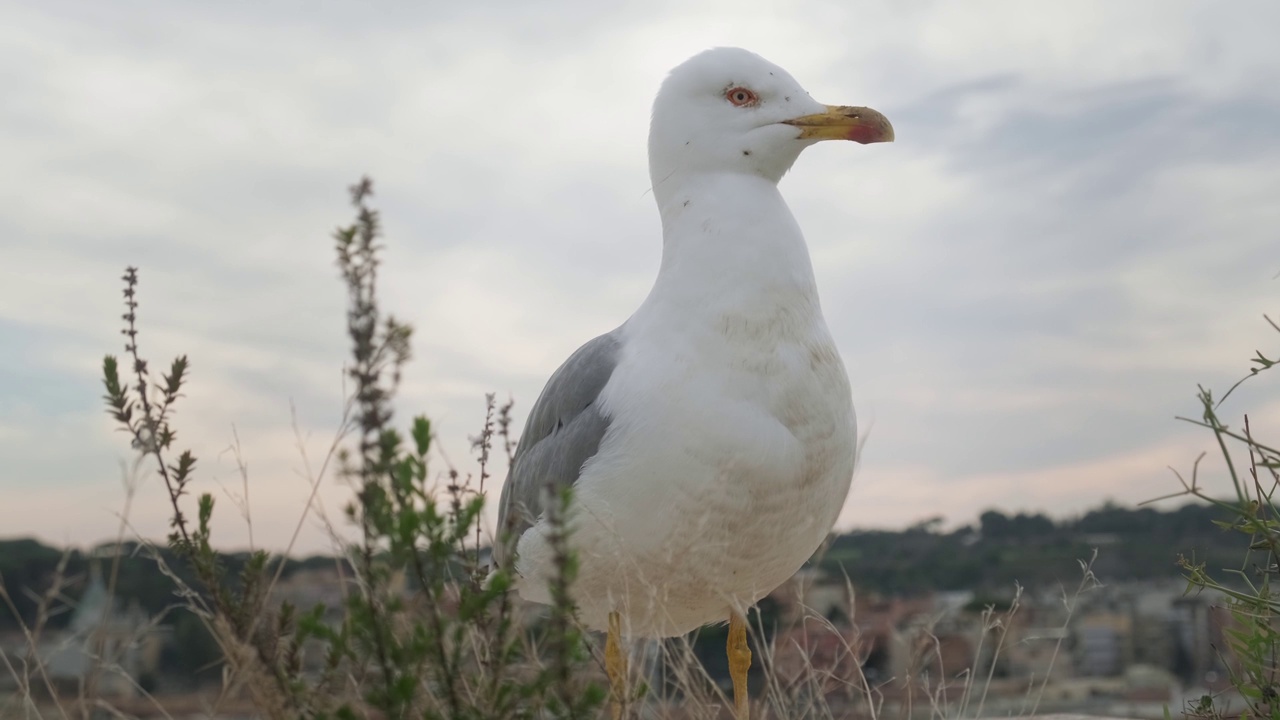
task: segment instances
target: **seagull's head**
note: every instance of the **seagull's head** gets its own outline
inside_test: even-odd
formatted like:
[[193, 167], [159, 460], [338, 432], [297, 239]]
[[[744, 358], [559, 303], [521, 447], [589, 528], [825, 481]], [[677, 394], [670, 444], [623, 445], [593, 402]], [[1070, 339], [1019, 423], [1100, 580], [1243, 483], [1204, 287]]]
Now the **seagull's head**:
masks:
[[865, 107], [829, 106], [816, 102], [788, 72], [755, 54], [739, 48], [716, 48], [696, 55], [673, 69], [663, 84], [654, 103], [649, 140], [650, 171], [655, 190], [673, 177], [702, 173], [749, 173], [778, 182], [806, 147], [822, 140], [842, 139], [863, 143], [888, 142], [894, 140], [893, 128], [883, 114]]

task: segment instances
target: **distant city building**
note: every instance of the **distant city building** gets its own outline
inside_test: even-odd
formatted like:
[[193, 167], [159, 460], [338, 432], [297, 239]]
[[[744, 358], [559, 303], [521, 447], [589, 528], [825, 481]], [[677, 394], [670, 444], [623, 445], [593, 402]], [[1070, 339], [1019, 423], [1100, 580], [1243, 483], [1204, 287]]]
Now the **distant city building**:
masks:
[[[65, 630], [46, 630], [40, 639], [33, 660], [43, 666], [43, 671], [60, 694], [112, 697], [132, 697], [154, 685], [163, 648], [170, 635], [169, 628], [154, 621], [136, 602], [120, 603], [111, 595], [103, 579], [99, 562], [91, 562], [88, 582]], [[28, 657], [29, 653], [24, 638], [14, 638], [5, 650], [12, 657]]]

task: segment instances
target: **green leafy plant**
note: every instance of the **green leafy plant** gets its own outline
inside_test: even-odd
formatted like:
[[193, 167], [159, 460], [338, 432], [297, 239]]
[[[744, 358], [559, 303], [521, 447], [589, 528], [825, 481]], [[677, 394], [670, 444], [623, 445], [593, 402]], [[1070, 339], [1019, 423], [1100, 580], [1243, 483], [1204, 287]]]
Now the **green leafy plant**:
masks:
[[[1200, 467], [1204, 454], [1197, 459], [1189, 476], [1177, 474], [1184, 490], [1176, 495], [1191, 495], [1226, 511], [1228, 518], [1214, 523], [1225, 530], [1249, 537], [1248, 549], [1239, 566], [1216, 574], [1194, 558], [1178, 558], [1188, 581], [1188, 592], [1211, 591], [1222, 595], [1230, 621], [1221, 628], [1222, 646], [1216, 648], [1231, 685], [1247, 707], [1235, 711], [1221, 693], [1208, 694], [1189, 704], [1185, 711], [1190, 716], [1216, 719], [1231, 716], [1280, 719], [1280, 590], [1275, 585], [1280, 568], [1280, 511], [1276, 503], [1276, 492], [1280, 485], [1280, 450], [1255, 436], [1247, 413], [1238, 429], [1226, 425], [1219, 415], [1223, 402], [1247, 381], [1276, 366], [1279, 361], [1258, 352], [1248, 373], [1217, 400], [1211, 391], [1201, 386], [1196, 394], [1201, 407], [1200, 418], [1179, 418], [1211, 432], [1234, 494], [1234, 499], [1222, 499], [1211, 494], [1200, 481]], [[1280, 326], [1267, 317], [1270, 327], [1280, 334]]]
[[[191, 370], [186, 356], [178, 357], [157, 381], [139, 348], [137, 268], [124, 272], [126, 372], [114, 355], [103, 359], [106, 408], [140, 453], [152, 459], [165, 484], [171, 507], [170, 546], [193, 571], [198, 586], [192, 589], [155, 557], [218, 642], [228, 669], [227, 688], [246, 687], [257, 709], [266, 717], [471, 719], [592, 717], [604, 701], [604, 691], [579, 668], [590, 659], [585, 637], [577, 627], [568, 590], [575, 569], [563, 517], [570, 496], [565, 492], [552, 517], [561, 572], [552, 582], [555, 601], [540, 619], [523, 623], [511, 601], [512, 578], [503, 570], [486, 571], [480, 552], [480, 522], [492, 443], [498, 438], [510, 454], [510, 404], [498, 409], [489, 395], [484, 431], [478, 441], [481, 489], [473, 492], [456, 469], [433, 475], [428, 460], [434, 438], [429, 420], [419, 415], [403, 435], [393, 424], [392, 402], [410, 354], [411, 327], [382, 312], [377, 293], [380, 230], [378, 213], [369, 206], [373, 185], [366, 178], [350, 189], [356, 219], [335, 232], [338, 265], [348, 293], [347, 327], [353, 353], [347, 372], [354, 385], [340, 439], [349, 438], [354, 448], [337, 452], [339, 471], [356, 489], [345, 515], [359, 528], [359, 539], [340, 548], [356, 577], [337, 621], [327, 619], [324, 606], [302, 609], [270, 600], [285, 559], [256, 551], [234, 576], [212, 542], [215, 499], [207, 492], [196, 497], [194, 522], [186, 514], [198, 461], [189, 450], [176, 451], [175, 409]], [[307, 653], [323, 656], [319, 672], [304, 672]]]

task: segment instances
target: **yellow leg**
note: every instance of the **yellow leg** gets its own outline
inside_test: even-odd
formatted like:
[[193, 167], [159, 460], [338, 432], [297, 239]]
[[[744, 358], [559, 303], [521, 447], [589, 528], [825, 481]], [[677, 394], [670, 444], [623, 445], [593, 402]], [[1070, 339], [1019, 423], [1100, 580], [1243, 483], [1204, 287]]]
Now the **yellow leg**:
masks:
[[727, 653], [734, 690], [735, 713], [738, 720], [749, 720], [749, 696], [747, 686], [747, 674], [753, 658], [747, 642], [747, 623], [745, 618], [736, 612], [731, 612], [729, 623], [729, 632], [727, 644]]
[[608, 629], [605, 652], [606, 671], [610, 681], [611, 707], [613, 720], [622, 720], [626, 701], [627, 661], [621, 645], [620, 615], [616, 612], [610, 612], [608, 620]]

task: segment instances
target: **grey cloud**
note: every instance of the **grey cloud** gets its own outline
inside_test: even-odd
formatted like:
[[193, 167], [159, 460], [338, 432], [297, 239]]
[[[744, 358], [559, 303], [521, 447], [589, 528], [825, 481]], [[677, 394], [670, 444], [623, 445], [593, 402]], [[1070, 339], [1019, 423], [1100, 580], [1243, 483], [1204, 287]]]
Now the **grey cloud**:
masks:
[[[878, 452], [895, 458], [926, 453], [955, 474], [1019, 471], [1084, 457], [1102, 457], [1161, 439], [1175, 430], [1174, 413], [1193, 412], [1195, 383], [1235, 380], [1217, 368], [1181, 361], [1178, 350], [1221, 340], [1213, 325], [1225, 306], [1209, 301], [1196, 313], [1169, 312], [1120, 281], [1134, 267], [1155, 266], [1192, 287], [1236, 288], [1237, 307], [1259, 302], [1266, 290], [1256, 264], [1267, 257], [1276, 266], [1274, 233], [1262, 226], [1229, 240], [1205, 236], [1189, 220], [1213, 221], [1212, 212], [1242, 209], [1200, 207], [1164, 190], [1155, 182], [1163, 173], [1201, 161], [1229, 166], [1280, 153], [1280, 107], [1257, 95], [1201, 100], [1165, 79], [1090, 90], [1039, 113], [1020, 107], [977, 135], [958, 117], [958, 104], [993, 94], [1016, 97], [1026, 83], [1001, 76], [936, 93], [906, 111], [902, 137], [920, 137], [958, 173], [973, 176], [980, 187], [963, 207], [941, 215], [908, 243], [928, 245], [927, 262], [909, 267], [910, 275], [859, 273], [827, 295], [843, 307], [869, 308], [838, 329], [863, 340], [846, 344], [849, 356], [864, 360], [889, 403], [898, 389], [933, 387], [944, 399], [953, 388], [968, 389], [969, 405], [942, 402], [910, 417], [899, 409], [877, 424]], [[1001, 406], [1000, 398], [1043, 396], [1021, 410]], [[1109, 368], [1086, 360], [1109, 356], [1117, 361]]]
[[[634, 54], [673, 55], [716, 10], [667, 6], [620, 11], [565, 1], [551, 8], [515, 3], [296, 7], [132, 2], [111, 7], [56, 0], [14, 12], [0, 66], [24, 68], [5, 77], [16, 101], [0, 107], [0, 144], [22, 175], [0, 181], [0, 248], [24, 270], [6, 270], [0, 344], [30, 354], [0, 353], [0, 377], [29, 384], [20, 413], [0, 404], [0, 428], [44, 423], [87, 436], [85, 454], [55, 455], [0, 432], [0, 454], [12, 459], [0, 481], [18, 486], [104, 476], [121, 446], [98, 407], [92, 362], [49, 361], [68, 352], [90, 358], [117, 349], [118, 273], [124, 263], [142, 264], [147, 346], [159, 360], [182, 351], [194, 357], [191, 432], [203, 447], [224, 448], [231, 424], [275, 443], [294, 400], [304, 431], [329, 432], [340, 404], [343, 298], [327, 233], [349, 217], [342, 188], [366, 171], [375, 177], [389, 238], [382, 284], [389, 309], [417, 326], [416, 357], [406, 376], [400, 414], [430, 413], [459, 464], [481, 417], [483, 391], [514, 394], [520, 418], [551, 371], [577, 344], [623, 320], [645, 294], [658, 264], [660, 232], [643, 164], [644, 118], [654, 87], [612, 86], [613, 77], [634, 79]], [[982, 63], [952, 68], [966, 51], [920, 47], [919, 29], [942, 4], [894, 15], [880, 28], [852, 22], [850, 9], [835, 3], [810, 45], [791, 52], [812, 62], [826, 101], [863, 101], [889, 113], [900, 133], [896, 147], [811, 149], [783, 186], [820, 258], [824, 309], [853, 374], [864, 425], [874, 424], [862, 481], [922, 468], [936, 485], [910, 498], [942, 504], [995, 488], [981, 477], [1088, 464], [1170, 442], [1196, 382], [1229, 383], [1264, 330], [1225, 319], [1267, 310], [1280, 264], [1270, 222], [1280, 102], [1249, 48], [1237, 43], [1217, 48], [1221, 84], [1205, 90], [1203, 46], [1231, 25], [1220, 16], [1185, 58], [1159, 51], [1148, 74], [1107, 73], [1094, 56], [1065, 81], [1057, 61], [1009, 44]], [[116, 108], [88, 83], [94, 72], [139, 83], [131, 102], [161, 87], [156, 106]], [[288, 468], [294, 450], [264, 440], [256, 467]], [[1178, 44], [1182, 26], [1169, 18], [1141, 37]], [[1066, 493], [1027, 488], [1022, 507]], [[522, 108], [520, 121], [490, 113], [505, 101]], [[21, 301], [37, 330], [12, 324]], [[670, 27], [680, 47], [653, 47]], [[1132, 32], [1101, 18], [1098, 33]]]

